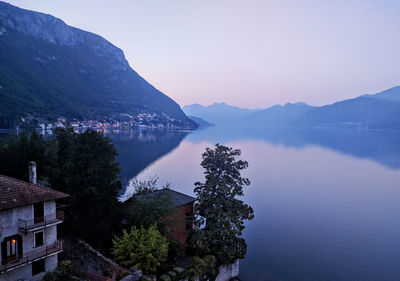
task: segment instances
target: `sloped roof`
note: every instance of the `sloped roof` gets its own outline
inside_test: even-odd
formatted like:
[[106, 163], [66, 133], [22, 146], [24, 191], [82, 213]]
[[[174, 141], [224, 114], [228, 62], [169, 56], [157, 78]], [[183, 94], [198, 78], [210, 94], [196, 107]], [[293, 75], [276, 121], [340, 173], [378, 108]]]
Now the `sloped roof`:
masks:
[[67, 194], [26, 182], [13, 178], [6, 176], [0, 175], [0, 210], [21, 207], [41, 202], [49, 201], [69, 197]]
[[[153, 196], [157, 194], [164, 193], [168, 194], [172, 198], [173, 202], [173, 206], [174, 208], [185, 205], [192, 202], [196, 201], [196, 198], [173, 190], [168, 188], [164, 188], [164, 189], [157, 190], [149, 194], [147, 194], [135, 196], [136, 199], [140, 200], [146, 197]], [[126, 201], [126, 203], [131, 202], [132, 198], [131, 198]]]

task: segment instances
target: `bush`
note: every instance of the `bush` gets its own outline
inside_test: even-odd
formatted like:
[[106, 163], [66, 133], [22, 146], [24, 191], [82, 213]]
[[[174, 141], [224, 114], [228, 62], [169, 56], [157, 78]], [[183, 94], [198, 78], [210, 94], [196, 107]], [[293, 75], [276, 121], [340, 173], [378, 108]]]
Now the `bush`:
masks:
[[217, 261], [216, 257], [212, 255], [207, 255], [209, 256], [205, 256], [203, 259], [206, 264], [205, 274], [209, 277], [210, 280], [215, 279], [218, 273], [217, 270]]
[[202, 258], [201, 258], [197, 256], [192, 257], [191, 264], [190, 268], [188, 269], [187, 274], [190, 280], [192, 281], [203, 276], [203, 277], [207, 277], [208, 280], [215, 280], [215, 279], [218, 274], [217, 264], [217, 260], [215, 256], [209, 255]]
[[163, 281], [171, 281], [171, 279], [169, 275], [165, 274], [164, 274], [160, 276], [160, 280]]
[[183, 273], [184, 271], [184, 269], [180, 267], [175, 267], [174, 266], [173, 271], [175, 271], [178, 275]]
[[172, 280], [176, 280], [175, 279], [177, 275], [174, 271], [169, 271], [168, 274], [171, 278]]
[[142, 270], [146, 274], [155, 273], [157, 269], [167, 258], [168, 246], [166, 240], [157, 229], [155, 224], [148, 229], [132, 227], [130, 233], [123, 229], [123, 236], [114, 238], [112, 252], [117, 262], [124, 266], [128, 267], [135, 266]]
[[139, 279], [139, 281], [149, 281], [149, 279], [145, 278], [147, 277], [141, 276]]
[[205, 273], [207, 266], [206, 262], [204, 260], [197, 256], [193, 256], [191, 260], [192, 263], [191, 266], [188, 271], [189, 279], [191, 281], [193, 281], [198, 278], [205, 274]]
[[60, 279], [66, 279], [70, 277], [72, 275], [73, 271], [72, 262], [69, 260], [64, 260], [60, 262], [57, 269], [59, 273], [60, 277]]
[[56, 279], [56, 277], [54, 273], [52, 272], [48, 272], [43, 276], [42, 280], [45, 281], [55, 281]]

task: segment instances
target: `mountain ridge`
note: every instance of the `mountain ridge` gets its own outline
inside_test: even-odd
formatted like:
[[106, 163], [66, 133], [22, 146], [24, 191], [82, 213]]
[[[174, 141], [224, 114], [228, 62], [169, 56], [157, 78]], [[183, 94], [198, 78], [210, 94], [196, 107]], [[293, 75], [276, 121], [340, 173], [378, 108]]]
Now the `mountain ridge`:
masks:
[[66, 25], [62, 20], [47, 14], [21, 9], [4, 2], [0, 2], [0, 59], [3, 65], [0, 71], [0, 125], [15, 123], [22, 117], [31, 116], [53, 120], [60, 116], [78, 119], [119, 118], [141, 114], [148, 114], [156, 117], [154, 122], [162, 122], [182, 127], [196, 127], [195, 123], [186, 116], [177, 103], [154, 87], [130, 67], [129, 63], [125, 58], [123, 51], [99, 35]]
[[[310, 106], [303, 102], [291, 103], [287, 103], [284, 105], [276, 105], [240, 116], [236, 116], [224, 119], [227, 121], [218, 123], [226, 126], [226, 124], [237, 125], [269, 127], [275, 128], [279, 127], [296, 128], [362, 128], [369, 129], [373, 128], [378, 129], [400, 129], [400, 85], [374, 94], [367, 94], [322, 106]], [[203, 111], [203, 119], [209, 121]]]

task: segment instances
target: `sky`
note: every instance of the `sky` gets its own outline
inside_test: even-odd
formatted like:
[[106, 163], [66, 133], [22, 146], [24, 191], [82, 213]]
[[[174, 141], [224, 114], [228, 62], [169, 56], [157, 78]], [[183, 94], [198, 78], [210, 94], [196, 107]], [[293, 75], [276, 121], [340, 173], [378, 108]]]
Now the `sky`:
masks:
[[131, 67], [157, 88], [172, 98], [181, 105], [196, 103], [207, 105], [216, 102], [224, 102], [241, 107], [262, 108], [277, 104], [302, 101], [312, 105], [322, 105], [368, 93], [374, 93], [400, 84], [400, 1], [375, 0], [200, 0], [12, 0], [7, 2], [23, 8], [51, 14], [63, 20], [68, 24], [100, 35], [123, 50]]

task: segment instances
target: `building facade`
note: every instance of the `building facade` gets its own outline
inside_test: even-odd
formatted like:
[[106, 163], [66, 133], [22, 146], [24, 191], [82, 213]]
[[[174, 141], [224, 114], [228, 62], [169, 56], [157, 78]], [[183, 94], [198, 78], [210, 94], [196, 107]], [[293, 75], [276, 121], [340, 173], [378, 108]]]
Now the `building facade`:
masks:
[[134, 208], [135, 204], [135, 200], [149, 200], [156, 197], [159, 198], [156, 200], [166, 200], [170, 202], [172, 210], [170, 214], [165, 218], [161, 218], [170, 220], [170, 230], [178, 241], [180, 241], [185, 250], [187, 245], [186, 242], [194, 226], [193, 222], [194, 210], [194, 203], [196, 200], [196, 198], [173, 190], [168, 188], [157, 190], [151, 193], [142, 195], [134, 196], [123, 203], [127, 206]]
[[63, 221], [63, 214], [56, 202], [56, 200], [68, 197], [66, 194], [47, 188], [36, 185], [36, 176], [31, 176], [33, 183], [29, 183], [5, 176], [0, 176], [0, 238], [1, 244], [0, 267], [0, 281], [31, 281], [40, 280], [46, 272], [55, 270], [58, 263], [58, 254], [63, 250], [63, 243], [57, 239], [57, 225]]

